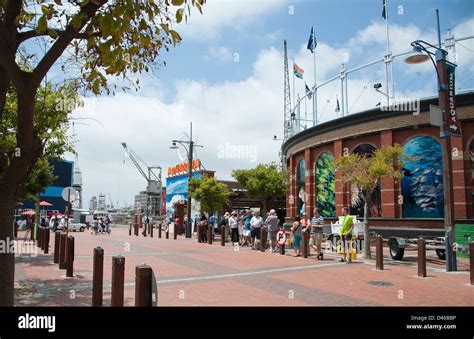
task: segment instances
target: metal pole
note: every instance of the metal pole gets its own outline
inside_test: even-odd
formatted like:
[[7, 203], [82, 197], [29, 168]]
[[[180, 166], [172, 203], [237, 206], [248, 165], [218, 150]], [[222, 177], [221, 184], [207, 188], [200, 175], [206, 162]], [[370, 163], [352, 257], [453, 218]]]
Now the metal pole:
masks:
[[151, 281], [152, 275], [152, 271], [151, 267], [145, 264], [141, 264], [136, 266], [135, 275], [135, 306], [142, 307], [152, 307], [152, 286]]
[[59, 269], [66, 269], [66, 261], [65, 263], [66, 255], [66, 240], [67, 242], [66, 234], [62, 233], [60, 236], [60, 240], [59, 259]]
[[348, 74], [346, 73], [344, 78], [345, 92], [345, 111], [346, 115], [349, 114], [348, 109], [349, 109], [348, 92], [348, 83], [347, 85], [348, 79]]
[[448, 84], [448, 76], [446, 66], [446, 57], [445, 52], [437, 51], [436, 56], [437, 66], [439, 77], [438, 96], [439, 94], [439, 105], [444, 111], [445, 116], [444, 119], [445, 123], [441, 127], [442, 158], [443, 174], [444, 208], [444, 214], [446, 238], [445, 242], [446, 256], [446, 271], [457, 271], [456, 254], [451, 247], [455, 243], [454, 219], [454, 210], [453, 201], [454, 203], [452, 172], [452, 154], [451, 137], [446, 129], [446, 124], [449, 120], [450, 116], [450, 108]]
[[340, 110], [342, 113], [342, 117], [344, 117], [344, 81], [345, 71], [344, 64], [342, 64], [342, 68], [340, 73], [341, 87], [341, 105]]
[[100, 247], [96, 247], [93, 251], [93, 275], [92, 298], [92, 306], [102, 306], [103, 302], [103, 270], [104, 254], [104, 250]]
[[439, 9], [436, 9], [437, 26], [438, 40], [438, 48], [442, 49], [440, 48], [442, 47], [441, 44], [441, 39], [440, 26], [439, 13]]
[[66, 262], [67, 262], [66, 266], [66, 277], [73, 277], [73, 272], [74, 252], [74, 237], [70, 235], [67, 239], [67, 243], [68, 243], [67, 247]]
[[422, 277], [423, 278], [427, 276], [426, 269], [426, 244], [424, 239], [419, 239], [418, 242], [418, 277]]
[[[316, 66], [316, 53], [314, 49], [313, 54], [314, 74], [314, 83], [313, 102], [313, 126], [317, 125], [318, 121], [317, 120], [317, 93]], [[315, 37], [314, 28], [314, 24], [313, 26], [313, 41], [316, 41]]]
[[192, 199], [189, 191], [190, 183], [192, 179], [192, 173], [193, 151], [193, 147], [194, 145], [192, 137], [192, 121], [190, 124], [190, 140], [188, 154], [188, 187], [187, 208], [188, 206], [187, 213], [187, 219], [188, 221], [186, 225], [186, 231], [185, 229], [186, 234], [186, 238], [190, 238], [192, 237], [191, 226], [191, 203]]
[[[376, 239], [376, 270], [383, 270], [383, 238], [379, 235]], [[366, 241], [370, 241], [369, 239]]]
[[58, 230], [57, 232], [56, 230], [55, 235], [54, 252], [53, 263], [57, 264], [58, 263], [59, 263], [60, 242], [60, 234], [61, 234]]
[[49, 253], [49, 249], [50, 235], [50, 230], [49, 228], [45, 228], [45, 244], [44, 253], [47, 254]]
[[123, 306], [124, 302], [124, 278], [125, 258], [120, 255], [112, 257], [112, 278], [111, 301], [111, 306]]

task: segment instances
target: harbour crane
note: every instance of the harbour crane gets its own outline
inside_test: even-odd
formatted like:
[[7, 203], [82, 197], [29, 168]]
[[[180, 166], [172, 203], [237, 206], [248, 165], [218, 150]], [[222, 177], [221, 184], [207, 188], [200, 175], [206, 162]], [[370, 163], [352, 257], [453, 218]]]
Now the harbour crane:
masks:
[[[133, 163], [140, 173], [145, 179], [147, 181], [146, 192], [147, 197], [146, 202], [146, 206], [141, 206], [146, 211], [154, 215], [161, 214], [161, 207], [162, 185], [162, 170], [161, 166], [149, 166], [124, 142], [120, 143], [123, 147], [127, 156], [131, 159]], [[142, 168], [146, 168], [146, 171]]]

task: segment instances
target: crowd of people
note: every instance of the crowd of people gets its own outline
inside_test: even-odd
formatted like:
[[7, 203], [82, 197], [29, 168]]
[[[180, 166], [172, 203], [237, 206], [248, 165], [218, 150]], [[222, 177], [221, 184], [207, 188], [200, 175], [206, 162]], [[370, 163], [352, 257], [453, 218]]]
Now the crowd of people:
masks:
[[[209, 227], [212, 231], [212, 237], [217, 232], [222, 233], [222, 227], [224, 230], [224, 234], [220, 234], [225, 238], [225, 242], [230, 242], [235, 246], [250, 247], [255, 250], [259, 249], [260, 241], [260, 231], [263, 227], [267, 234], [267, 244], [264, 245], [268, 252], [273, 253], [278, 251], [279, 246], [277, 242], [277, 233], [284, 228], [274, 209], [271, 209], [263, 219], [259, 211], [246, 210], [239, 212], [225, 212], [222, 218], [219, 220], [213, 215], [207, 217], [203, 212], [197, 222], [202, 228], [201, 236], [203, 241], [207, 241]], [[302, 256], [301, 247], [303, 238], [309, 239], [309, 246], [313, 249], [316, 254], [316, 260], [324, 260], [324, 253], [322, 249], [322, 243], [324, 239], [323, 230], [325, 223], [323, 216], [321, 216], [319, 210], [315, 208], [311, 217], [307, 217], [304, 213], [300, 216], [296, 216], [294, 222], [291, 226], [290, 231], [295, 257]], [[341, 238], [343, 256], [340, 261], [352, 262], [349, 254], [352, 249], [350, 246], [352, 240], [353, 220], [347, 207], [343, 207], [341, 211], [343, 217], [342, 221]]]
[[98, 217], [94, 215], [92, 226], [92, 230], [91, 234], [96, 234], [94, 235], [101, 234], [105, 234], [110, 235], [111, 231], [111, 226], [112, 222], [108, 215], [104, 217]]

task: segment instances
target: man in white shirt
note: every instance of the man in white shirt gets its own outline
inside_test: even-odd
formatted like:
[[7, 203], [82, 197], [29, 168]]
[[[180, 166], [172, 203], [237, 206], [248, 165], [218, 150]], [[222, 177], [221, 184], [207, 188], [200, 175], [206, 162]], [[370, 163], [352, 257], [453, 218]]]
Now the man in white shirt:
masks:
[[251, 237], [252, 249], [257, 250], [255, 238], [260, 239], [260, 229], [264, 222], [262, 217], [260, 216], [260, 212], [256, 211], [250, 222], [251, 230]]

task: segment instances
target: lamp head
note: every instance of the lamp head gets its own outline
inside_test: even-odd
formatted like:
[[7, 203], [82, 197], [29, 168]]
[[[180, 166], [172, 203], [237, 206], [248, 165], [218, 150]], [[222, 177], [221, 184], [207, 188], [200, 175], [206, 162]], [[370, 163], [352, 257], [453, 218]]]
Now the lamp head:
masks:
[[172, 146], [171, 144], [170, 149], [178, 149], [178, 145], [177, 147], [176, 142], [172, 142]]
[[420, 46], [415, 44], [412, 51], [405, 60], [405, 63], [410, 64], [417, 64], [425, 62], [429, 59], [429, 55], [423, 51], [421, 47]]

